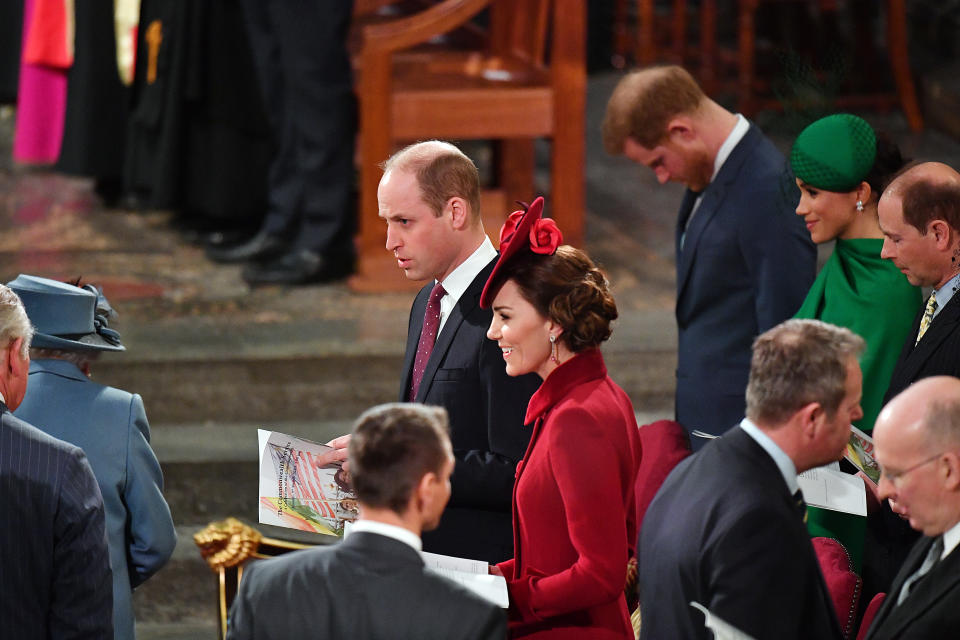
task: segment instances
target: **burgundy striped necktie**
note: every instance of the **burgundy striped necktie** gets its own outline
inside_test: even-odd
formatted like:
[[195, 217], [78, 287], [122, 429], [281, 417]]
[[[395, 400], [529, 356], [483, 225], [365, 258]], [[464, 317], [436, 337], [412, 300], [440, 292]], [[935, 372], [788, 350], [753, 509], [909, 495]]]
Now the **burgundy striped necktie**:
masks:
[[413, 368], [409, 397], [412, 403], [415, 399], [428, 361], [436, 340], [440, 323], [440, 301], [447, 294], [441, 283], [437, 282], [431, 292], [426, 309], [424, 319]]

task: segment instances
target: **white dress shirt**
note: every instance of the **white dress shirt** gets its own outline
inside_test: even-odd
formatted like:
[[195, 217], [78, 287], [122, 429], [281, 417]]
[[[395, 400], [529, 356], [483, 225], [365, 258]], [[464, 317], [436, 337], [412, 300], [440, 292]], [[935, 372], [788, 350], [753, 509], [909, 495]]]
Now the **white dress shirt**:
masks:
[[422, 551], [422, 543], [421, 538], [411, 531], [401, 527], [382, 522], [363, 519], [358, 519], [350, 526], [348, 535], [360, 532], [367, 532], [385, 536], [399, 541], [411, 547], [419, 553]]
[[771, 457], [782, 474], [790, 493], [795, 494], [799, 487], [795, 465], [786, 453], [766, 434], [748, 419], [744, 417], [739, 426], [762, 447]]
[[489, 238], [485, 236], [484, 240], [468, 258], [458, 266], [441, 282], [446, 293], [440, 302], [440, 324], [438, 328], [438, 336], [451, 312], [457, 303], [459, 299], [481, 271], [498, 255]]

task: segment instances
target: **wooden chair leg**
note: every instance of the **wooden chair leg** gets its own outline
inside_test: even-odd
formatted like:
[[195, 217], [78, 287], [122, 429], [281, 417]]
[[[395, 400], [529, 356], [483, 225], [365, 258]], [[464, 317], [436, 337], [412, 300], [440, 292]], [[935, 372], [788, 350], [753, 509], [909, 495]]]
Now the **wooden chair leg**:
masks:
[[613, 49], [614, 54], [625, 60], [630, 52], [632, 41], [631, 32], [627, 12], [627, 5], [630, 0], [617, 0], [614, 6]]
[[683, 65], [685, 60], [686, 52], [687, 13], [686, 0], [673, 0], [672, 35], [673, 40], [672, 47], [672, 53], [674, 60], [677, 64]]
[[739, 7], [738, 33], [739, 65], [739, 111], [746, 116], [750, 117], [756, 112], [756, 102], [754, 92], [755, 56], [755, 15], [757, 8], [758, 0], [740, 0]]
[[713, 95], [718, 88], [717, 69], [716, 14], [716, 0], [702, 0], [700, 11], [700, 83], [706, 95]]
[[905, 0], [888, 0], [887, 24], [888, 40], [887, 44], [890, 62], [898, 94], [905, 116], [912, 131], [917, 132], [922, 131], [924, 126], [923, 119], [917, 100], [915, 88], [910, 67], [907, 42]]
[[[499, 178], [499, 184], [504, 193], [505, 201], [509, 207], [513, 207], [516, 201], [530, 202], [535, 198], [534, 188], [534, 167], [535, 163], [533, 139], [512, 139], [500, 141], [497, 157], [497, 163]], [[498, 215], [507, 215], [510, 211], [503, 212], [492, 212]], [[490, 232], [496, 234], [496, 228]]]
[[655, 31], [654, 24], [655, 15], [654, 8], [654, 0], [638, 0], [638, 33], [636, 59], [640, 66], [644, 66], [652, 64], [656, 57], [656, 48], [654, 38]]

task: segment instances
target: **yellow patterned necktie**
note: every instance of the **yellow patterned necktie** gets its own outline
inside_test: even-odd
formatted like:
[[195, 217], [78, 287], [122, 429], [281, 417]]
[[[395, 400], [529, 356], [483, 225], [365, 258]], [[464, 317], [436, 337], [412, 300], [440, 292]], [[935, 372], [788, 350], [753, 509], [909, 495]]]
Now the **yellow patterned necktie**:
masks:
[[938, 306], [935, 294], [932, 293], [929, 298], [925, 307], [924, 313], [920, 323], [915, 345], [917, 344], [926, 332], [931, 323]]

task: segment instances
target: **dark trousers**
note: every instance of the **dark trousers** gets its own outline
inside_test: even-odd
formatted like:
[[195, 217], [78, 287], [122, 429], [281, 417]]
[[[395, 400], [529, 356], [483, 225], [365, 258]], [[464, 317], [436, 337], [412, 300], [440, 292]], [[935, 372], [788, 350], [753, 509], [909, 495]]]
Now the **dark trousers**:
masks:
[[309, 249], [323, 253], [348, 247], [352, 236], [354, 215], [352, 206], [354, 137], [356, 132], [356, 113], [350, 61], [346, 46], [347, 33], [352, 12], [353, 0], [243, 0], [243, 8], [267, 113], [275, 136], [276, 150], [269, 170], [268, 209], [264, 225], [266, 231], [294, 238], [295, 248]]

